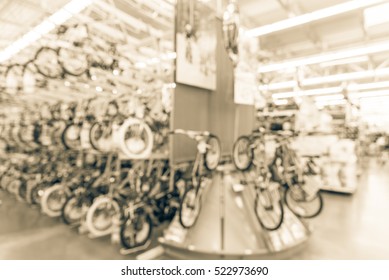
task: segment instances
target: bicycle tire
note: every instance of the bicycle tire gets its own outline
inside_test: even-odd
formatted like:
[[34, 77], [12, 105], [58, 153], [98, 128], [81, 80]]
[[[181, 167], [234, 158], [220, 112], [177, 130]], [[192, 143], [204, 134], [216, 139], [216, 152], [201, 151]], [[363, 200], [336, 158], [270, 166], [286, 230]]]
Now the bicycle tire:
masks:
[[64, 70], [65, 74], [69, 74], [69, 75], [77, 77], [87, 73], [88, 70], [90, 65], [87, 55], [83, 55], [83, 59], [85, 60], [86, 65], [78, 70], [72, 69], [68, 66], [69, 59], [63, 58], [61, 54], [62, 52], [67, 50], [63, 48], [60, 48], [58, 51], [58, 61], [61, 66]]
[[30, 196], [30, 200], [32, 205], [36, 205], [40, 204], [41, 201], [40, 200], [41, 196], [40, 198], [39, 191], [41, 191], [44, 187], [41, 185], [36, 185], [31, 189]]
[[[67, 141], [67, 134], [69, 129], [74, 126], [78, 126], [76, 124], [68, 124], [63, 131], [61, 136], [61, 140], [66, 149], [71, 150], [77, 150], [77, 147], [73, 146], [75, 145], [70, 145]], [[79, 142], [80, 142], [80, 134], [81, 130], [79, 125], [78, 127], [79, 128], [79, 132], [78, 137], [76, 141]], [[78, 143], [78, 146], [80, 146], [80, 143]]]
[[[298, 211], [289, 203], [288, 198], [291, 191], [290, 187], [288, 187], [285, 192], [284, 199], [285, 204], [297, 217], [307, 219], [313, 218], [318, 216], [322, 211], [324, 202], [322, 196], [320, 192], [317, 192], [315, 197], [309, 201], [311, 202], [314, 200], [318, 199], [319, 205], [318, 203], [319, 206], [313, 213], [309, 214], [302, 214]], [[290, 195], [290, 197], [297, 203], [299, 202], [294, 199], [293, 199], [293, 195]]]
[[[211, 171], [215, 170], [218, 166], [220, 161], [221, 155], [221, 146], [220, 141], [218, 137], [214, 135], [211, 135], [208, 139], [206, 144], [212, 147], [209, 149], [207, 149], [207, 151], [204, 155], [204, 164], [207, 170]], [[215, 158], [214, 162], [210, 161], [209, 157], [211, 151], [215, 152], [216, 156], [215, 154], [216, 160]], [[213, 141], [213, 144], [209, 144], [212, 143]]]
[[18, 195], [21, 199], [25, 201], [27, 198], [27, 181], [25, 179], [21, 179], [22, 184], [21, 185], [19, 189], [19, 191]]
[[[59, 184], [57, 184], [45, 190], [43, 196], [42, 194], [41, 203], [42, 212], [49, 216], [50, 217], [59, 217], [64, 204], [66, 203], [68, 196], [63, 186]], [[61, 196], [65, 198], [64, 202], [60, 203], [58, 207], [59, 208], [55, 208], [51, 207], [51, 204], [49, 200], [51, 199], [52, 195], [56, 193], [57, 192], [61, 192], [65, 195]]]
[[274, 226], [269, 226], [266, 224], [265, 224], [263, 220], [258, 213], [257, 209], [258, 209], [259, 198], [259, 194], [257, 191], [254, 205], [254, 209], [255, 215], [262, 228], [263, 228], [269, 231], [274, 231], [280, 228], [283, 223], [284, 217], [284, 210], [282, 200], [280, 199], [277, 203], [280, 210], [279, 216], [278, 219], [279, 219], [275, 224]]
[[104, 152], [102, 153], [109, 152], [112, 148], [112, 141], [108, 140], [110, 141], [110, 145], [111, 146], [102, 148], [99, 142], [101, 139], [101, 138], [97, 140], [95, 136], [94, 136], [97, 129], [101, 129], [102, 127], [104, 130], [104, 126], [101, 124], [103, 123], [96, 122], [91, 126], [90, 131], [90, 136], [89, 136], [91, 147], [97, 151]]
[[121, 218], [122, 214], [122, 213], [120, 205], [116, 199], [113, 199], [109, 197], [98, 197], [92, 204], [89, 208], [86, 215], [86, 225], [90, 233], [91, 233], [96, 236], [103, 236], [108, 235], [112, 233], [113, 226], [113, 221], [112, 219], [113, 215], [110, 217], [111, 221], [110, 225], [106, 228], [102, 230], [97, 227], [95, 222], [94, 221], [94, 217], [99, 207], [105, 204], [108, 206], [109, 205], [113, 206], [115, 212], [120, 215]]
[[[180, 203], [179, 214], [179, 221], [182, 227], [186, 229], [193, 227], [196, 223], [201, 210], [201, 201], [199, 197], [197, 197], [198, 195], [198, 191], [191, 185], [185, 192]], [[186, 199], [187, 199], [189, 195], [194, 195], [194, 199], [196, 200], [195, 204], [194, 219], [189, 223], [185, 222], [183, 211], [184, 207], [185, 207], [185, 203], [187, 203]], [[192, 215], [193, 217], [193, 214], [189, 214]], [[191, 193], [194, 192], [193, 194]]]
[[[24, 70], [24, 65], [18, 64], [13, 64], [8, 67], [5, 73], [5, 86], [7, 93], [11, 95], [15, 95], [24, 88], [23, 87], [22, 81], [17, 80], [20, 79]], [[13, 72], [14, 76], [15, 77], [10, 76]], [[16, 68], [16, 74], [14, 72]], [[20, 73], [17, 72], [19, 70]], [[11, 84], [14, 83], [16, 84]]]
[[[254, 157], [253, 151], [250, 147], [251, 141], [249, 137], [247, 136], [240, 136], [235, 142], [233, 146], [233, 162], [236, 168], [241, 171], [247, 171], [252, 166]], [[240, 163], [239, 154], [239, 149], [238, 151], [239, 146], [243, 141], [248, 143], [247, 144], [247, 148], [244, 148], [246, 149], [248, 158], [246, 163]]]
[[100, 151], [100, 146], [99, 148], [98, 140], [96, 140], [94, 134], [95, 136], [95, 131], [101, 127], [101, 124], [99, 122], [95, 122], [95, 123], [91, 125], [90, 132], [89, 131], [90, 136], [89, 136], [91, 147], [97, 151]]
[[[63, 77], [64, 74], [63, 69], [58, 59], [58, 50], [48, 47], [41, 47], [36, 53], [34, 58], [33, 60], [38, 72], [47, 78], [54, 79]], [[56, 72], [54, 71], [48, 71], [48, 72], [42, 69], [40, 65], [37, 62], [38, 57], [45, 51], [47, 52], [47, 51], [55, 53], [56, 59], [56, 61], [61, 70]]]
[[19, 190], [21, 184], [21, 180], [20, 182], [19, 178], [13, 178], [9, 183], [7, 187], [7, 191], [11, 194], [16, 195], [14, 196], [18, 196]]
[[[131, 159], [144, 159], [148, 158], [151, 154], [154, 147], [154, 137], [152, 132], [148, 124], [142, 120], [134, 118], [128, 118], [119, 128], [116, 134], [117, 141], [118, 147], [122, 153], [126, 156]], [[143, 141], [144, 147], [137, 149], [133, 147], [137, 145], [132, 146], [128, 144], [128, 140], [126, 140], [126, 135], [130, 127], [135, 127], [135, 129], [141, 130], [144, 137], [144, 139], [139, 139], [140, 134], [132, 139], [136, 139], [140, 141]], [[140, 133], [137, 131], [135, 131], [135, 135], [136, 134]]]
[[[153, 224], [151, 219], [149, 215], [147, 214], [139, 215], [139, 214], [135, 217], [129, 217], [125, 220], [121, 226], [120, 231], [120, 235], [121, 245], [126, 249], [131, 249], [145, 245], [150, 239], [153, 231]], [[139, 219], [145, 217], [144, 221], [143, 221], [142, 225], [147, 224], [148, 228], [146, 228], [147, 232], [145, 233], [147, 233], [145, 237], [139, 241], [135, 240], [137, 239], [137, 235], [140, 231], [138, 229], [134, 229], [134, 227], [138, 224], [134, 223], [134, 219]], [[132, 240], [126, 234], [127, 230], [131, 227], [131, 232], [134, 232], [134, 235], [131, 236]]]
[[[61, 211], [61, 217], [63, 222], [68, 225], [79, 225], [83, 216], [82, 210], [83, 206], [83, 199], [85, 199], [81, 196], [77, 196], [73, 195], [68, 198], [63, 207]], [[69, 215], [71, 210], [75, 209], [76, 207], [80, 209], [80, 213], [81, 213], [77, 218], [73, 218]]]

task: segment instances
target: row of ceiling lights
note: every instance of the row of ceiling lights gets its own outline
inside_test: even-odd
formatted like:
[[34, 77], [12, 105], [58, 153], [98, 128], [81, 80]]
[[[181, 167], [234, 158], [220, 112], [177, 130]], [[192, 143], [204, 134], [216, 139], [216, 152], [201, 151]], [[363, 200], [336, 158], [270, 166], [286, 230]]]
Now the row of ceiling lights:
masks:
[[[339, 93], [344, 91], [344, 87], [333, 87], [312, 89], [303, 91], [298, 89], [299, 87], [328, 84], [333, 83], [342, 83], [362, 79], [389, 76], [389, 68], [383, 68], [381, 69], [353, 72], [305, 79], [302, 81], [288, 81], [259, 86], [259, 90], [265, 92], [284, 89], [296, 89], [298, 90], [279, 93], [275, 93], [272, 95], [276, 105], [284, 105], [288, 103], [287, 98], [292, 98], [304, 96], [308, 96], [325, 95], [314, 98], [317, 103], [329, 105], [345, 103], [344, 95]], [[263, 26], [246, 31], [246, 35], [254, 37], [258, 37], [300, 26], [353, 11], [364, 9], [364, 15], [365, 27], [369, 27], [375, 24], [380, 24], [388, 21], [387, 14], [389, 7], [388, 1], [380, 0], [365, 1], [361, 0], [354, 0], [310, 13], [294, 17], [271, 24]], [[368, 62], [368, 55], [378, 53], [389, 51], [389, 41], [383, 41], [381, 42], [375, 42], [357, 47], [344, 49], [315, 55], [307, 57], [293, 59], [277, 63], [262, 65], [258, 68], [258, 73], [281, 72], [293, 72], [303, 66], [316, 64], [323, 68], [338, 65], [364, 62]], [[376, 82], [378, 83], [360, 84], [352, 84], [347, 87], [347, 91], [353, 91], [352, 98], [363, 98], [389, 95], [389, 91], [384, 90], [380, 91], [368, 91], [361, 93], [356, 93], [357, 91], [381, 88], [389, 88], [389, 82]]]

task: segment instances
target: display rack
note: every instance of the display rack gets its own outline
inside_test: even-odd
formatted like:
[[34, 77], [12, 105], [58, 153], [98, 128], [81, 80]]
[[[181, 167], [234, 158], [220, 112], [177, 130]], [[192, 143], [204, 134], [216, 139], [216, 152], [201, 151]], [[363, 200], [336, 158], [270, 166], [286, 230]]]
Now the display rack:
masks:
[[271, 232], [262, 229], [256, 220], [253, 208], [253, 196], [248, 186], [235, 192], [233, 186], [240, 179], [241, 173], [232, 170], [231, 166], [221, 166], [214, 175], [212, 180], [207, 187], [207, 193], [204, 194], [201, 212], [195, 225], [191, 228], [186, 230], [179, 223], [177, 217], [165, 231], [163, 237], [159, 238], [165, 254], [181, 259], [218, 259], [222, 258], [231, 259], [273, 259], [286, 258], [304, 245], [311, 233], [311, 229], [308, 223], [299, 219], [285, 206], [284, 224], [278, 230]]

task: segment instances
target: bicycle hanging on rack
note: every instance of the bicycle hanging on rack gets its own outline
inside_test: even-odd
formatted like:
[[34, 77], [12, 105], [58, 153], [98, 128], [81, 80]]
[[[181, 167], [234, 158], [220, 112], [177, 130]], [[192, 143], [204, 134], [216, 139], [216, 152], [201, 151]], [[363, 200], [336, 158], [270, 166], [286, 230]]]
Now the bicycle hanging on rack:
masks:
[[242, 136], [238, 138], [233, 147], [233, 160], [234, 164], [238, 170], [245, 171], [254, 165], [256, 169], [255, 177], [256, 177], [252, 183], [255, 185], [255, 192], [254, 209], [255, 215], [260, 225], [265, 229], [271, 231], [279, 229], [283, 222], [284, 216], [284, 209], [278, 184], [270, 184], [271, 174], [267, 163], [265, 146], [264, 131], [258, 130], [247, 136]]
[[218, 166], [221, 155], [221, 148], [219, 139], [214, 135], [207, 131], [203, 132], [177, 129], [169, 133], [172, 134], [182, 134], [187, 136], [197, 142], [197, 153], [191, 174], [191, 181], [189, 187], [187, 187], [180, 204], [179, 213], [179, 223], [185, 228], [191, 228], [196, 222], [201, 209], [201, 199], [204, 188], [204, 175], [205, 177], [204, 167], [209, 171], [215, 170]]

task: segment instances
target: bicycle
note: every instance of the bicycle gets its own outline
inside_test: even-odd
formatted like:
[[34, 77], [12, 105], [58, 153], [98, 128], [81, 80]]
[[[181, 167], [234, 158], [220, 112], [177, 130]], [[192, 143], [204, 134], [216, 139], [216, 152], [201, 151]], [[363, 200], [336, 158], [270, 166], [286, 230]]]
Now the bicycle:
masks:
[[158, 226], [163, 222], [172, 220], [179, 206], [179, 194], [177, 188], [172, 191], [169, 190], [169, 180], [170, 170], [166, 162], [161, 162], [156, 167], [148, 170], [146, 176], [140, 177], [137, 195], [134, 199], [128, 200], [123, 211], [122, 223], [120, 229], [120, 238], [122, 246], [126, 249], [131, 249], [140, 247], [146, 245], [150, 240], [154, 227]]
[[273, 231], [279, 229], [283, 223], [284, 215], [284, 210], [280, 192], [279, 189], [279, 185], [272, 185], [270, 181], [271, 175], [266, 158], [266, 154], [264, 134], [264, 130], [258, 130], [247, 136], [240, 136], [235, 142], [233, 146], [233, 161], [236, 168], [241, 171], [246, 171], [254, 165], [256, 169], [255, 176], [258, 176], [253, 181], [255, 188], [254, 211], [256, 217], [260, 225], [265, 229], [269, 231]]
[[180, 134], [185, 135], [197, 142], [197, 152], [191, 174], [191, 183], [186, 189], [181, 201], [179, 209], [179, 221], [182, 226], [187, 229], [192, 227], [196, 222], [201, 209], [201, 199], [204, 188], [204, 184], [203, 184], [205, 173], [203, 169], [204, 167], [209, 171], [213, 171], [218, 167], [221, 156], [221, 149], [220, 142], [217, 136], [214, 135], [207, 131], [203, 132], [179, 129], [170, 132], [170, 134]]
[[319, 189], [317, 186], [308, 186], [305, 182], [305, 176], [309, 176], [316, 171], [312, 166], [312, 161], [308, 161], [309, 166], [302, 166], [296, 152], [290, 147], [290, 139], [294, 134], [281, 132], [276, 134], [277, 147], [275, 152], [275, 156], [271, 165], [272, 175], [273, 179], [286, 188], [284, 199], [285, 203], [292, 212], [297, 216], [301, 218], [312, 218], [318, 216], [321, 212], [323, 208], [323, 199]]

